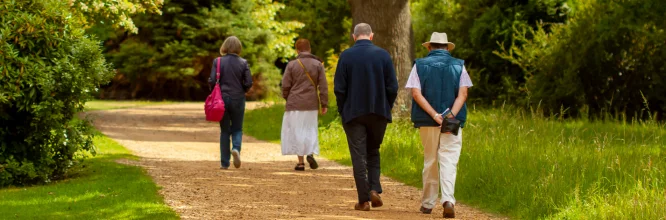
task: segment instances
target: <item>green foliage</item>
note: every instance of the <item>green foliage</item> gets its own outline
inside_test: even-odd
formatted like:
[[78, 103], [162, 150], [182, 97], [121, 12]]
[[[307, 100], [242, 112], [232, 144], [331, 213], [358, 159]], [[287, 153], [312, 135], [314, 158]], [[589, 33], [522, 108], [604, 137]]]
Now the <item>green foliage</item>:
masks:
[[536, 28], [539, 21], [548, 22], [560, 22], [565, 20], [568, 9], [564, 0], [504, 0], [500, 1], [492, 0], [416, 0], [411, 3], [416, 53], [418, 58], [427, 55], [427, 50], [420, 44], [429, 40], [432, 32], [446, 32], [450, 41], [456, 43], [456, 48], [452, 51], [453, 55], [466, 61], [466, 66], [475, 85], [474, 89], [470, 90], [470, 99], [474, 101], [482, 101], [489, 103], [508, 101], [513, 102], [520, 101], [524, 96], [523, 91], [518, 89], [524, 82], [524, 72], [517, 66], [492, 53], [502, 47], [497, 45], [509, 45], [514, 41], [513, 28]]
[[135, 34], [138, 30], [129, 16], [133, 14], [149, 12], [159, 14], [161, 13], [160, 8], [164, 0], [125, 0], [121, 1], [113, 0], [69, 0], [68, 2], [69, 6], [77, 12], [81, 14], [93, 23], [97, 21], [101, 23], [108, 22], [115, 28], [120, 29], [122, 28], [128, 30]]
[[0, 22], [4, 24], [0, 31], [0, 186], [45, 182], [64, 177], [69, 169], [76, 161], [78, 151], [91, 151], [93, 147], [88, 125], [82, 121], [71, 122], [77, 112], [83, 110], [85, 101], [91, 98], [91, 94], [99, 85], [107, 82], [111, 73], [100, 50], [98, 43], [84, 34], [85, 18], [65, 2], [54, 0], [35, 1], [18, 0], [0, 2]]
[[7, 219], [179, 219], [178, 214], [170, 209], [158, 192], [158, 187], [140, 166], [117, 164], [117, 160], [131, 161], [138, 159], [125, 148], [109, 138], [99, 134], [94, 137], [93, 141], [99, 152], [96, 157], [85, 161], [73, 171], [74, 178], [56, 182], [48, 185], [16, 188], [12, 187], [0, 190], [0, 216]]
[[[527, 74], [526, 88], [532, 102], [540, 102], [548, 109], [570, 109], [568, 114], [577, 115], [605, 116], [609, 114], [626, 113], [630, 116], [644, 119], [657, 117], [653, 112], [666, 112], [666, 62], [666, 35], [663, 31], [666, 27], [666, 2], [659, 0], [640, 1], [636, 0], [596, 0], [594, 1], [580, 1], [575, 4], [573, 16], [564, 24], [542, 24], [538, 30], [517, 29], [516, 42], [509, 50], [496, 53], [522, 68]], [[546, 31], [548, 27], [552, 32]]]
[[280, 73], [272, 63], [279, 58], [294, 56], [292, 43], [297, 34], [293, 31], [303, 26], [298, 22], [281, 22], [275, 20], [276, 13], [285, 6], [266, 0], [243, 1], [237, 0], [222, 2], [174, 0], [168, 0], [164, 3], [162, 15], [149, 14], [135, 16], [134, 21], [139, 30], [138, 35], [129, 35], [123, 31], [107, 34], [109, 27], [100, 24], [90, 32], [103, 38], [106, 42], [107, 56], [114, 64], [118, 71], [112, 85], [105, 89], [104, 97], [118, 98], [183, 99], [203, 100], [209, 93], [207, 83], [213, 59], [219, 56], [219, 48], [226, 37], [234, 35], [240, 38], [243, 45], [242, 57], [248, 60], [257, 85], [253, 87], [252, 93], [260, 97], [267, 95], [262, 90], [270, 89], [269, 93], [279, 94]]
[[280, 11], [278, 15], [279, 20], [287, 21], [296, 20], [306, 25], [297, 32], [299, 37], [309, 39], [312, 47], [312, 53], [325, 60], [332, 54], [339, 54], [342, 50], [339, 45], [348, 44], [351, 40], [351, 24], [352, 26], [350, 6], [347, 1], [339, 0], [334, 1], [324, 0], [283, 0], [282, 3], [286, 5], [285, 9]]

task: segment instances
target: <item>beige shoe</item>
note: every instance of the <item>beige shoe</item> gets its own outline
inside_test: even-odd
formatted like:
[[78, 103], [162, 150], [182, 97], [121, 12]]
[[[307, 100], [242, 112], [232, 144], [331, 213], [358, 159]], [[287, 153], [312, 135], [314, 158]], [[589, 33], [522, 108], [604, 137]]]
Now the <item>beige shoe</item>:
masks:
[[233, 158], [233, 164], [235, 168], [239, 168], [241, 165], [240, 153], [236, 150], [232, 150], [232, 153], [231, 151]]

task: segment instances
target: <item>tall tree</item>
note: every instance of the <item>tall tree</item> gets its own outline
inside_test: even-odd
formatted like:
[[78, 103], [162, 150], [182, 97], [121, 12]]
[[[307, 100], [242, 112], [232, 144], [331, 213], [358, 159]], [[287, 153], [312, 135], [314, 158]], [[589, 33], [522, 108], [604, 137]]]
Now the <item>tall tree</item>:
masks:
[[[393, 60], [399, 84], [401, 87], [405, 85], [412, 67], [414, 54], [413, 51], [413, 39], [411, 20], [411, 16], [409, 4], [409, 0], [349, 0], [351, 8], [353, 23], [352, 27], [359, 23], [368, 23], [372, 28], [375, 34], [373, 42], [378, 46], [387, 50], [391, 56]], [[410, 109], [411, 103], [411, 97], [407, 90], [401, 89], [393, 112], [400, 114], [406, 113]]]

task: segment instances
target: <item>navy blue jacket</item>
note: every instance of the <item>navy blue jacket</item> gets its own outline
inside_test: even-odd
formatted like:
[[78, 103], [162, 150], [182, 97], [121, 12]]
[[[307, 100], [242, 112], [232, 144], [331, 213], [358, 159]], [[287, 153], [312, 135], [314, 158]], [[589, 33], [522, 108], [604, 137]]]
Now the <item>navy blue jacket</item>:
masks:
[[354, 46], [342, 52], [339, 58], [334, 79], [334, 90], [339, 112], [342, 118], [342, 123], [347, 123], [356, 118], [362, 116], [369, 114], [375, 114], [383, 116], [390, 122], [392, 121], [391, 110], [397, 97], [398, 89], [398, 84], [392, 60], [388, 52], [381, 48], [376, 46], [369, 40], [357, 40]]
[[[228, 54], [222, 57], [221, 56], [220, 69], [220, 88], [223, 96], [237, 97], [245, 97], [245, 93], [251, 88], [253, 83], [251, 73], [247, 61], [235, 54]], [[215, 85], [216, 79], [216, 68], [218, 57], [213, 62], [210, 76], [208, 81], [211, 89]]]

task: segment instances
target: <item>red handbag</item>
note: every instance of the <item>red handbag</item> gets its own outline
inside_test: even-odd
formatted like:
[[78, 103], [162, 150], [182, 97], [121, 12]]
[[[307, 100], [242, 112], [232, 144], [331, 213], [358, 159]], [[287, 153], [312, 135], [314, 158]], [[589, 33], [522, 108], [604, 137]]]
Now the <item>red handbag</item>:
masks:
[[221, 90], [219, 85], [220, 77], [220, 63], [221, 57], [217, 59], [216, 76], [216, 83], [211, 93], [207, 98], [205, 102], [205, 113], [207, 121], [212, 121], [217, 122], [221, 121], [224, 115], [225, 111], [225, 104], [222, 98]]

